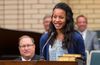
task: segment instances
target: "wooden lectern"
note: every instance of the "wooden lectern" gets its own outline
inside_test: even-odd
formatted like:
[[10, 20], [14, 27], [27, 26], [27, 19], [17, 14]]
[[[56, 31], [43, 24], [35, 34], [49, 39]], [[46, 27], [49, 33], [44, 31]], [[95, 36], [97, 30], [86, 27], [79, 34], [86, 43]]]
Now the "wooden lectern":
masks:
[[78, 65], [78, 63], [76, 62], [72, 62], [60, 61], [18, 61], [6, 60], [1, 60], [0, 63], [0, 65]]

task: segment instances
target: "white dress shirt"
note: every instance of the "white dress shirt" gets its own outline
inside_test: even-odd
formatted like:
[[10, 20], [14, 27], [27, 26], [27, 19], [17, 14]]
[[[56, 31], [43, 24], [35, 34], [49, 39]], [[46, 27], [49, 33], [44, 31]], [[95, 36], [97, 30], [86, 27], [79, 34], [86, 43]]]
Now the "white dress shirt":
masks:
[[27, 60], [22, 57], [21, 56], [22, 61], [31, 61], [31, 59]]
[[84, 31], [79, 33], [83, 34], [82, 35], [84, 41], [86, 37], [87, 30]]

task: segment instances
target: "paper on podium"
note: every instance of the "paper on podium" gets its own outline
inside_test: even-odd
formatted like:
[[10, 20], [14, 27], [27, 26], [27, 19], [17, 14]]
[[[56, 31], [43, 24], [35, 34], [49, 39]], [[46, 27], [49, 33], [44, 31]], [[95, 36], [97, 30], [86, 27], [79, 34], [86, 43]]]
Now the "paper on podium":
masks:
[[76, 57], [77, 58], [80, 58], [82, 56], [79, 54], [63, 54], [63, 56], [59, 56], [57, 60], [58, 61], [71, 61], [75, 62]]

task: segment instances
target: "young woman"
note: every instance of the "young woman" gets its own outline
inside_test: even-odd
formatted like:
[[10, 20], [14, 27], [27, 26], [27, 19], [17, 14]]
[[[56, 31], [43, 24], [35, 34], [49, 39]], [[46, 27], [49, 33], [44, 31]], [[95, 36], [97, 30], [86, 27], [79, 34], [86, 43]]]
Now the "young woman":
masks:
[[85, 59], [85, 51], [83, 39], [81, 35], [82, 34], [80, 34], [76, 31], [74, 30], [74, 26], [73, 13], [70, 7], [65, 3], [61, 3], [63, 2], [56, 4], [54, 8], [53, 9], [52, 16], [52, 20], [50, 24], [50, 29], [48, 33], [44, 35], [45, 36], [41, 38], [40, 43], [40, 54], [43, 58], [44, 57], [45, 60], [56, 61], [58, 57], [59, 56], [60, 56], [64, 54], [81, 54], [83, 59]]

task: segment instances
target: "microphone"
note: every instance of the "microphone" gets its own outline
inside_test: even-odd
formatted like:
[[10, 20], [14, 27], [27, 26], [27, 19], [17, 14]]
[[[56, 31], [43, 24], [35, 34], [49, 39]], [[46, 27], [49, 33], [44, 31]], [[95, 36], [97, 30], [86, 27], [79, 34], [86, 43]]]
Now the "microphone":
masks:
[[44, 49], [50, 40], [51, 38], [54, 34], [54, 32], [52, 32], [50, 36], [44, 45], [42, 49], [42, 53], [40, 59], [44, 59], [43, 53], [44, 51]]

